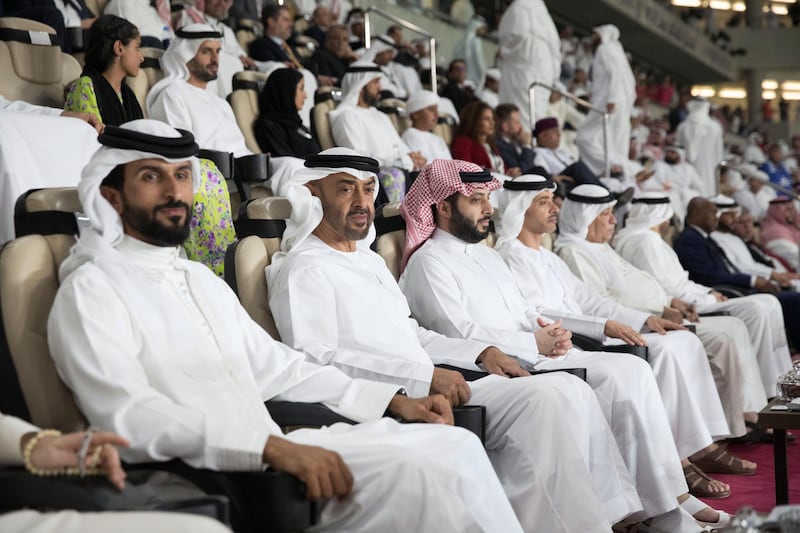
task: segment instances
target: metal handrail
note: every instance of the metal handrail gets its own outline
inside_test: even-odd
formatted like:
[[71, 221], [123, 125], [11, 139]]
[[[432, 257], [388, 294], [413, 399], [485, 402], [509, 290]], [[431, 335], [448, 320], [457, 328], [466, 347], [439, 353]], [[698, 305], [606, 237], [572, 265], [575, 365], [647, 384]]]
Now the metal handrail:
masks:
[[554, 87], [541, 82], [535, 81], [529, 87], [529, 99], [530, 129], [534, 129], [536, 120], [535, 107], [535, 88], [539, 86], [552, 92], [556, 92], [579, 105], [586, 108], [591, 111], [601, 114], [603, 119], [604, 166], [605, 176], [610, 178], [609, 139], [608, 131], [609, 123], [609, 111], [594, 107], [591, 103], [566, 91], [562, 91]]
[[365, 25], [365, 47], [369, 49], [371, 42], [371, 33], [370, 14], [373, 13], [382, 17], [410, 31], [420, 35], [428, 39], [430, 48], [431, 76], [431, 91], [438, 94], [436, 68], [437, 70], [436, 55], [436, 40], [433, 35], [427, 32], [421, 28], [403, 19], [374, 6], [370, 6], [364, 11]]

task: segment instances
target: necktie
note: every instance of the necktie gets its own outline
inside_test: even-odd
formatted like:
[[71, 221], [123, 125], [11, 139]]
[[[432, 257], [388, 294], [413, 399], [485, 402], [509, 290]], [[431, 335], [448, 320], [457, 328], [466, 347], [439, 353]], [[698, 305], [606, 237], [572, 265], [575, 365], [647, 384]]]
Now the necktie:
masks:
[[293, 65], [296, 69], [301, 69], [304, 68], [285, 41], [281, 43], [281, 47], [284, 52], [289, 60]]
[[713, 239], [709, 234], [706, 238], [711, 248], [718, 253], [725, 265], [729, 273], [733, 273], [737, 274], [742, 272], [730, 261], [724, 251]]

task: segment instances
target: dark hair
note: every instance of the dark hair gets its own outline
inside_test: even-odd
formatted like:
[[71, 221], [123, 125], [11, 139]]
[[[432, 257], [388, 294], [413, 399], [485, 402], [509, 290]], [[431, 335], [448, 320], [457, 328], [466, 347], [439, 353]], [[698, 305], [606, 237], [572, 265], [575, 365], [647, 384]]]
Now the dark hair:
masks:
[[[478, 141], [477, 132], [477, 126], [484, 111], [488, 109], [494, 114], [494, 109], [483, 101], [475, 100], [466, 105], [461, 111], [460, 116], [460, 122], [458, 126], [457, 135], [468, 137], [474, 141]], [[487, 141], [493, 151], [497, 151], [494, 139], [494, 134], [490, 132]]]
[[102, 179], [101, 186], [109, 187], [119, 191], [123, 190], [125, 164], [118, 164], [110, 171], [106, 178]]
[[452, 72], [454, 66], [459, 63], [466, 65], [466, 61], [464, 59], [456, 58], [458, 59], [454, 59], [449, 63], [447, 73]]
[[96, 19], [87, 32], [85, 58], [85, 64], [102, 73], [110, 67], [115, 58], [114, 45], [117, 40], [125, 46], [140, 35], [138, 28], [128, 20], [114, 15], [102, 15]]
[[[460, 193], [457, 191], [444, 199], [444, 201], [450, 205], [453, 210], [457, 210], [457, 200]], [[437, 204], [435, 204], [430, 207], [432, 208], [434, 224], [438, 224], [438, 213]]]
[[518, 112], [519, 108], [514, 104], [508, 103], [504, 103], [506, 104], [501, 104], [496, 107], [495, 111], [498, 123], [504, 122], [509, 119], [509, 118], [513, 112]]
[[268, 19], [277, 19], [281, 11], [287, 11], [288, 13], [288, 8], [286, 6], [277, 4], [270, 4], [264, 6], [262, 12], [262, 24], [266, 30]]
[[268, 117], [271, 115], [286, 115], [297, 116], [297, 110], [295, 106], [295, 97], [298, 85], [303, 78], [303, 74], [295, 69], [278, 69], [269, 76], [262, 91], [259, 96], [259, 107], [260, 113]]

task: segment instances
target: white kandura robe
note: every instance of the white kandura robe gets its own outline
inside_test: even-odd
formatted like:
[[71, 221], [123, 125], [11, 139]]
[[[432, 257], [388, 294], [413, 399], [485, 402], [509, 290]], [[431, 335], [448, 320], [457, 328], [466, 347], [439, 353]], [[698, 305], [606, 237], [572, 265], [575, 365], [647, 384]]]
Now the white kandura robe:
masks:
[[534, 164], [543, 168], [550, 174], [554, 176], [558, 175], [569, 166], [578, 161], [568, 152], [561, 148], [551, 149], [537, 146], [534, 150], [535, 152]]
[[[646, 515], [655, 517], [676, 507], [675, 497], [686, 492], [686, 485], [662, 400], [651, 370], [643, 360], [629, 354], [611, 354], [573, 350], [558, 358], [548, 358], [538, 353], [534, 332], [538, 329], [534, 307], [524, 302], [511, 273], [497, 252], [482, 244], [468, 244], [439, 229], [412, 256], [400, 280], [400, 286], [407, 298], [412, 314], [422, 326], [452, 337], [468, 338], [493, 344], [505, 352], [535, 364], [536, 369], [587, 367], [587, 381], [596, 393], [627, 466], [635, 481]], [[692, 453], [711, 443], [708, 437]]]
[[[614, 111], [609, 114], [608, 131], [609, 159], [611, 166], [621, 165], [628, 160], [631, 127], [630, 118], [636, 97], [635, 82], [629, 63], [619, 42], [615, 40], [611, 42], [604, 42], [598, 46], [592, 64], [592, 90], [591, 101], [593, 106], [603, 110], [612, 102], [615, 106]], [[576, 140], [583, 161], [598, 175], [604, 175], [603, 114], [590, 112], [586, 120], [578, 129]]]
[[118, 16], [126, 19], [135, 25], [142, 36], [150, 36], [162, 41], [168, 40], [173, 38], [174, 34], [171, 28], [160, 16], [155, 7], [152, 6], [150, 0], [111, 0], [103, 10], [103, 14], [109, 14]]
[[434, 133], [420, 130], [410, 126], [402, 135], [401, 138], [407, 145], [411, 151], [417, 151], [429, 162], [438, 159], [452, 159], [452, 155], [444, 140]]
[[[130, 462], [162, 461], [177, 457], [196, 467], [223, 470], [262, 470], [262, 452], [268, 438], [275, 436], [303, 444], [320, 446], [340, 453], [354, 475], [354, 491], [347, 499], [326, 501], [317, 527], [343, 531], [516, 531], [518, 524], [477, 438], [460, 428], [415, 424], [403, 425], [381, 417], [398, 386], [349, 378], [334, 368], [307, 363], [303, 355], [275, 341], [250, 318], [226, 284], [201, 264], [179, 258], [178, 247], [154, 247], [126, 236], [114, 251], [99, 254], [64, 278], [48, 321], [48, 343], [59, 374], [76, 396], [77, 403], [93, 426], [116, 432], [128, 439], [132, 446], [119, 452]], [[320, 429], [303, 429], [284, 435], [261, 402], [273, 398], [291, 401], [322, 402], [343, 415], [366, 423], [354, 426], [339, 424]]]
[[[749, 338], [742, 339], [708, 318], [696, 324], [697, 335], [684, 331], [675, 331], [649, 338], [649, 360], [658, 381], [675, 431], [677, 422], [698, 426], [694, 434], [710, 435], [716, 440], [730, 436], [741, 436], [747, 431], [744, 425], [741, 386], [741, 370], [738, 359], [732, 352], [737, 342], [743, 342], [749, 347]], [[556, 242], [556, 252], [575, 275], [600, 295], [611, 298], [621, 305], [660, 316], [664, 307], [670, 305], [671, 299], [651, 276], [627, 263], [607, 244], [584, 241], [577, 245], [560, 237]], [[720, 378], [723, 387], [716, 387], [711, 366], [722, 371]], [[679, 449], [690, 451], [682, 447], [681, 433], [675, 433]], [[682, 391], [674, 395], [676, 385]]]
[[381, 168], [397, 167], [409, 170], [413, 170], [413, 162], [408, 154], [411, 150], [400, 137], [388, 116], [374, 107], [363, 107], [342, 103], [329, 114], [334, 141], [336, 145], [353, 149], [377, 159]]
[[231, 107], [226, 101], [210, 91], [193, 86], [184, 80], [177, 79], [164, 88], [148, 108], [149, 118], [163, 121], [174, 127], [190, 131], [201, 149], [208, 149], [232, 152], [236, 158], [253, 153], [246, 146], [245, 139], [237, 123]]
[[31, 189], [53, 187], [73, 187], [77, 185], [82, 170], [99, 146], [96, 129], [78, 118], [59, 117], [61, 110], [0, 100], [0, 244], [13, 239], [15, 235], [14, 216], [14, 207], [20, 195]]
[[[470, 383], [472, 394], [468, 404], [487, 406], [486, 449], [525, 531], [608, 531], [609, 525], [641, 509], [639, 498], [591, 389], [570, 375], [551, 375], [511, 379], [492, 375]], [[283, 342], [304, 352], [313, 363], [333, 365], [352, 377], [378, 380], [404, 386], [412, 396], [429, 395], [434, 362], [477, 371], [476, 358], [488, 345], [484, 342], [448, 338], [419, 326], [412, 318], [405, 298], [379, 254], [361, 249], [351, 253], [335, 250], [312, 235], [291, 250], [277, 270], [267, 267], [270, 306]], [[580, 502], [581, 513], [574, 513], [576, 500]]]
[[638, 184], [638, 189], [642, 191], [653, 191], [664, 192], [669, 196], [674, 213], [682, 223], [686, 214], [686, 207], [692, 198], [704, 195], [700, 178], [692, 165], [682, 162], [675, 165], [671, 165], [663, 161], [657, 161], [653, 167], [654, 174], [648, 179]]
[[678, 143], [686, 148], [686, 161], [696, 169], [700, 179], [701, 187], [700, 191], [702, 196], [709, 197], [718, 193], [719, 186], [717, 175], [717, 168], [724, 157], [723, 129], [717, 120], [709, 116], [710, 102], [693, 100], [687, 104], [689, 112], [685, 120], [678, 125], [676, 131], [676, 138]]
[[772, 394], [778, 375], [787, 371], [791, 364], [783, 322], [782, 309], [777, 299], [769, 295], [752, 295], [720, 302], [710, 293], [710, 288], [690, 280], [687, 272], [682, 266], [676, 253], [655, 231], [649, 229], [633, 232], [623, 228], [614, 242], [620, 255], [637, 267], [647, 272], [657, 279], [668, 295], [689, 302], [697, 302], [697, 310], [701, 313], [725, 311], [744, 322], [755, 352], [755, 359], [746, 357], [740, 359], [743, 381], [744, 408], [746, 412], [760, 411], [766, 404], [767, 397]]
[[[526, 128], [532, 128], [529, 99], [529, 87], [534, 82], [540, 82], [552, 86], [558, 81], [561, 70], [561, 42], [555, 25], [543, 0], [514, 0], [503, 14], [497, 32], [499, 43], [500, 65], [502, 82], [500, 86], [499, 102], [516, 104], [520, 112], [522, 123]], [[550, 91], [538, 86], [535, 91], [535, 121], [545, 117], [549, 106]]]

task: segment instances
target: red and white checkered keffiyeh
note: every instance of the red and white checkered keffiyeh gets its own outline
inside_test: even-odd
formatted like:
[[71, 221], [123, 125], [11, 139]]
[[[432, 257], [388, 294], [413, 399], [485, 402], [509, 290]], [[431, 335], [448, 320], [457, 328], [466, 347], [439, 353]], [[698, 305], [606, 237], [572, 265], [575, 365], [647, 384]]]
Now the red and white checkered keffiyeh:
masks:
[[410, 257], [433, 233], [436, 227], [434, 220], [432, 206], [457, 192], [470, 197], [476, 189], [498, 190], [503, 185], [494, 176], [490, 182], [467, 183], [461, 180], [459, 172], [481, 172], [483, 168], [473, 163], [459, 160], [447, 160], [437, 159], [425, 166], [410, 188], [401, 207], [401, 214], [406, 223], [406, 238], [401, 268], [404, 269]]

